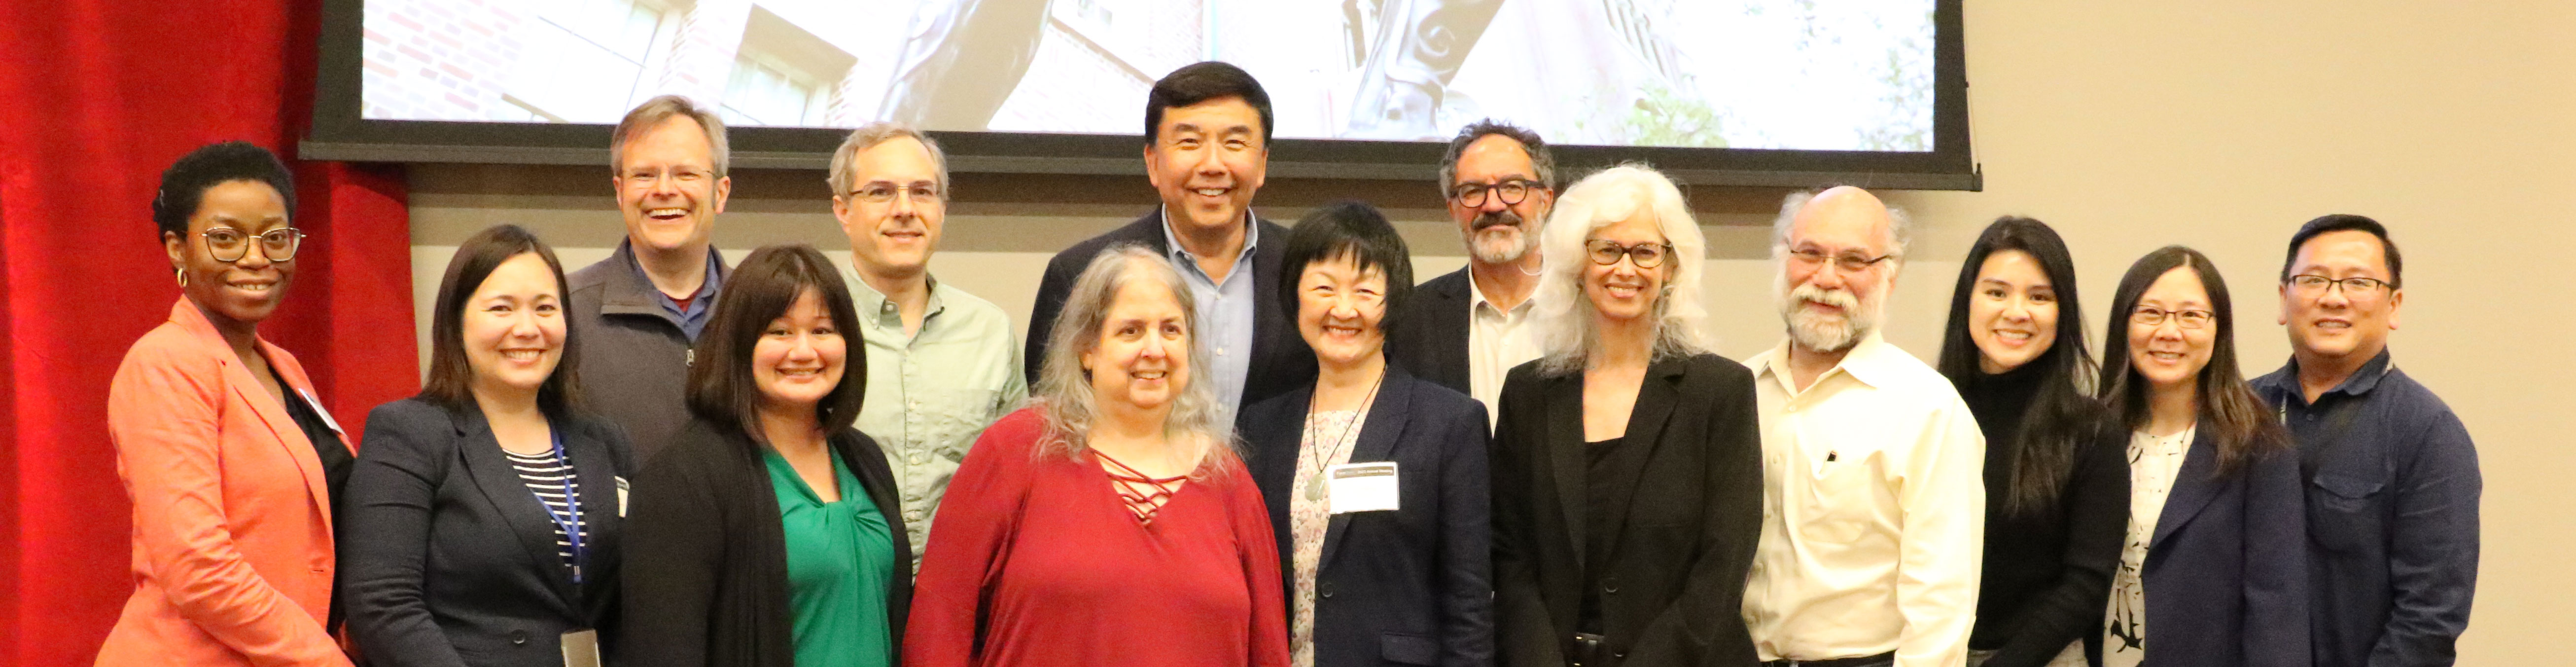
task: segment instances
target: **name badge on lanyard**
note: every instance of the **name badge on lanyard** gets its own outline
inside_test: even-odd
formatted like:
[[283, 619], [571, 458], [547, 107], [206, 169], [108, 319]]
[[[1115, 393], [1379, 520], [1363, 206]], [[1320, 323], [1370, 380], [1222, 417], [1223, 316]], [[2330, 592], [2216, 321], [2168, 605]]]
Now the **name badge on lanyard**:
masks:
[[[564, 536], [572, 553], [571, 574], [575, 584], [583, 583], [583, 565], [586, 561], [586, 550], [581, 528], [578, 488], [575, 483], [576, 471], [569, 461], [558, 429], [552, 434], [553, 457], [562, 470], [561, 481], [565, 511], [559, 512], [542, 497], [538, 497], [540, 506]], [[532, 495], [536, 491], [531, 487]]]
[[602, 667], [602, 661], [596, 630], [585, 629], [566, 633], [561, 636], [561, 649], [566, 667]]
[[1399, 509], [1399, 493], [1397, 464], [1393, 462], [1368, 462], [1329, 466], [1325, 469], [1329, 514], [1372, 511], [1391, 511]]

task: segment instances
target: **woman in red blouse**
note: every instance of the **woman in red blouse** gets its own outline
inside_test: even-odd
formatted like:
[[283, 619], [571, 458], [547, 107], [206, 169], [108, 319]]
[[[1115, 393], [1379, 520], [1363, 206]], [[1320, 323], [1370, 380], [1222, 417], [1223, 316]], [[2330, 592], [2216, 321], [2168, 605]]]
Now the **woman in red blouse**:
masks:
[[982, 434], [948, 486], [919, 575], [904, 646], [906, 666], [1108, 665], [1151, 667], [1286, 666], [1289, 658], [1276, 547], [1263, 500], [1237, 455], [1210, 386], [1191, 383], [1191, 369], [1207, 367], [1207, 350], [1193, 339], [1195, 300], [1169, 262], [1138, 246], [1105, 251], [1081, 274], [1054, 328], [1032, 405], [1000, 420]]

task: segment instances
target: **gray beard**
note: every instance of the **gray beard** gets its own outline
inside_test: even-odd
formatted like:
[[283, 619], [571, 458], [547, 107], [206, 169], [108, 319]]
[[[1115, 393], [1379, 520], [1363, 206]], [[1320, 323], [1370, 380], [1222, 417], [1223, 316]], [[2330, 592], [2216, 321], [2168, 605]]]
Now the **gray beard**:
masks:
[[[1876, 299], [1856, 299], [1847, 291], [1828, 292], [1802, 285], [1782, 295], [1779, 306], [1790, 338], [1799, 347], [1818, 352], [1839, 352], [1850, 349], [1877, 327], [1882, 304]], [[1840, 316], [1812, 314], [1801, 307], [1807, 300], [1841, 307], [1845, 314]]]

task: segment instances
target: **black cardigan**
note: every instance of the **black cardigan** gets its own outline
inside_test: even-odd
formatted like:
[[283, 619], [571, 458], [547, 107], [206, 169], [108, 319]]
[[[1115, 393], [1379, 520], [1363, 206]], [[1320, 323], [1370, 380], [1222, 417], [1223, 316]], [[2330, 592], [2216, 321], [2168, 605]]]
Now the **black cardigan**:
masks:
[[[674, 438], [670, 448], [648, 462], [633, 484], [625, 527], [624, 604], [620, 655], [632, 666], [786, 667], [794, 664], [794, 645], [781, 510], [758, 446], [746, 433], [696, 418]], [[897, 665], [911, 590], [910, 549], [891, 472], [878, 446], [864, 434], [847, 429], [832, 435], [828, 443], [852, 471], [887, 522], [895, 561], [887, 590], [890, 630]]]
[[2045, 369], [2030, 363], [2016, 370], [1957, 383], [1987, 442], [1984, 468], [1987, 520], [1977, 618], [1969, 643], [1971, 649], [2000, 651], [1983, 664], [1989, 667], [2037, 667], [2046, 664], [2070, 642], [2083, 640], [2088, 656], [2098, 656], [2110, 580], [2125, 542], [2130, 500], [2129, 470], [2126, 461], [2127, 433], [2101, 414], [2096, 436], [2078, 444], [2073, 469], [2056, 505], [2017, 515], [2006, 510], [2017, 438]]

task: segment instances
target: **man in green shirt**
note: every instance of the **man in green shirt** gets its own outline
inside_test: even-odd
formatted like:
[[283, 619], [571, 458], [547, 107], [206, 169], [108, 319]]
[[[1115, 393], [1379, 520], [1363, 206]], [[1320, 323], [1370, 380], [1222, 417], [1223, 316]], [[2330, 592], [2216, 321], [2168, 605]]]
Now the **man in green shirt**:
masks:
[[985, 427], [1025, 401], [1027, 392], [1019, 350], [1007, 315], [991, 303], [934, 280], [927, 269], [942, 232], [949, 180], [938, 144], [912, 128], [895, 123], [875, 123], [855, 130], [835, 152], [828, 180], [834, 190], [833, 211], [850, 242], [853, 262], [849, 288], [857, 307], [866, 356], [866, 395], [856, 427], [876, 441], [886, 454], [898, 487], [917, 572], [940, 496], [971, 445]]

